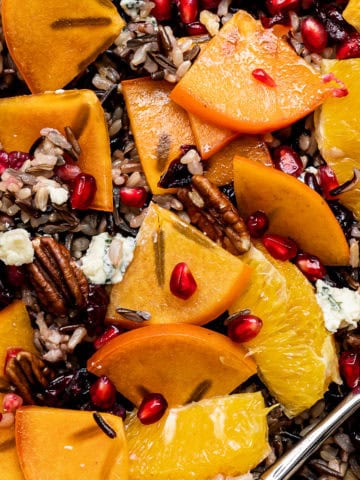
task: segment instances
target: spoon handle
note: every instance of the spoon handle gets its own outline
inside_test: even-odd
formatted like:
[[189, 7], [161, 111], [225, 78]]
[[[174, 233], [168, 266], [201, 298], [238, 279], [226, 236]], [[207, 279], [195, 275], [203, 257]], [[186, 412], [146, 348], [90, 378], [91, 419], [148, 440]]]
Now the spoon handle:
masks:
[[285, 454], [260, 476], [262, 480], [286, 480], [290, 478], [333, 432], [360, 407], [360, 392], [357, 388], [357, 391], [352, 392], [329, 414], [301, 440], [298, 444]]

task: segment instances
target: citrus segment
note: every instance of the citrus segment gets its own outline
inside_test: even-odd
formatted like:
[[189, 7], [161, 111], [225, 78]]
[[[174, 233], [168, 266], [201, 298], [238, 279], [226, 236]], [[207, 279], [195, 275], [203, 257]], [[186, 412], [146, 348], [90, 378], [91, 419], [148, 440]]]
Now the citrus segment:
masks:
[[[0, 466], [1, 480], [24, 480], [22, 472], [20, 468], [15, 446], [15, 435], [14, 426], [6, 428], [0, 428]], [[4, 394], [0, 393], [0, 405], [2, 405], [3, 401]]]
[[159, 480], [188, 480], [192, 479], [203, 480], [214, 478], [219, 473], [230, 477], [247, 473], [269, 454], [269, 446], [267, 442], [267, 430], [266, 415], [268, 411], [265, 407], [261, 393], [249, 393], [209, 399], [172, 409], [157, 423], [145, 426], [141, 424], [134, 413], [130, 414], [125, 425], [130, 454], [129, 469], [131, 480], [149, 480], [155, 478]]
[[[266, 29], [248, 13], [240, 10], [227, 22], [202, 52], [193, 65], [171, 92], [170, 98], [187, 110], [197, 115], [202, 119], [220, 126], [245, 133], [261, 133], [278, 129], [291, 124], [312, 111], [323, 102], [331, 90], [331, 86], [322, 82], [321, 76], [313, 71], [311, 67], [295, 53], [291, 46], [272, 29]], [[259, 68], [265, 71], [274, 81], [276, 86], [271, 88], [253, 77], [252, 72]]]
[[161, 393], [171, 406], [184, 404], [195, 396], [194, 392], [199, 391], [198, 395], [205, 398], [229, 393], [256, 372], [256, 366], [245, 350], [235, 344], [224, 335], [195, 325], [183, 324], [174, 324], [170, 325], [154, 325], [121, 334], [99, 350], [88, 360], [88, 368], [92, 373], [109, 377], [119, 391], [136, 405], [140, 405], [145, 392]]
[[313, 287], [293, 263], [276, 260], [267, 253], [259, 242], [241, 257], [253, 268], [252, 278], [248, 288], [229, 309], [230, 313], [249, 308], [252, 314], [260, 317], [264, 323], [260, 332], [253, 340], [244, 344], [252, 353], [259, 370], [259, 373], [269, 390], [284, 407], [289, 416], [296, 415], [309, 408], [324, 395], [331, 381], [339, 381], [336, 351], [332, 336], [325, 329], [322, 311], [316, 300]]
[[[349, 93], [346, 97], [335, 99], [329, 98], [315, 115], [316, 135], [321, 154], [334, 171], [340, 183], [344, 182], [352, 178], [354, 168], [360, 169], [360, 86], [358, 80], [360, 73], [360, 58], [344, 60], [323, 60], [323, 73], [331, 72], [340, 80], [344, 82]], [[339, 201], [353, 211], [356, 217], [360, 220], [360, 189], [358, 185], [350, 191], [340, 195]]]
[[[213, 242], [195, 228], [184, 222], [175, 214], [152, 203], [138, 234], [134, 257], [126, 271], [123, 280], [112, 288], [107, 315], [108, 321], [129, 328], [139, 327], [139, 323], [127, 320], [125, 315], [121, 315], [116, 312], [117, 307], [148, 312], [152, 316], [145, 324], [174, 323], [183, 323], [204, 324], [214, 319], [226, 310], [245, 287], [249, 279], [250, 270], [239, 258], [234, 256]], [[197, 285], [195, 292], [186, 300], [179, 298], [171, 291], [170, 280], [175, 267], [182, 262], [186, 263]]]
[[258, 210], [265, 212], [269, 219], [269, 228], [268, 232], [290, 237], [297, 242], [300, 248], [306, 252], [317, 256], [326, 265], [349, 265], [349, 247], [345, 236], [336, 218], [324, 199], [307, 185], [295, 178], [274, 168], [270, 168], [243, 157], [234, 157], [234, 185], [237, 202], [240, 213], [246, 217]]

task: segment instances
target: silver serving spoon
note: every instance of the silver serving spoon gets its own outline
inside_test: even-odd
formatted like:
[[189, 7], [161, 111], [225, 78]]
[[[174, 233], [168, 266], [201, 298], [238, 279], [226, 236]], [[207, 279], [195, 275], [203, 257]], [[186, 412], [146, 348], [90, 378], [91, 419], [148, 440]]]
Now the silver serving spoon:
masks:
[[320, 446], [334, 431], [360, 407], [360, 388], [347, 395], [343, 401], [294, 447], [273, 464], [268, 470], [264, 472], [260, 478], [263, 480], [286, 480], [290, 478]]

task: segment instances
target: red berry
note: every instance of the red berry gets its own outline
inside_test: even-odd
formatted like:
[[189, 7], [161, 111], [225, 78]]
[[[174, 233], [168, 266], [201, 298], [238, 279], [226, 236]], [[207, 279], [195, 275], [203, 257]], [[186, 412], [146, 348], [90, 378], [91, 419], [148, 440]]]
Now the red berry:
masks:
[[324, 266], [320, 261], [318, 257], [305, 253], [299, 253], [295, 258], [295, 263], [302, 273], [307, 277], [309, 281], [314, 282], [319, 279], [323, 279], [326, 274], [326, 270]]
[[5, 170], [5, 169], [9, 168], [9, 161], [8, 154], [6, 151], [2, 150], [0, 150], [0, 176]]
[[303, 42], [305, 46], [310, 52], [321, 53], [326, 47], [328, 39], [328, 35], [323, 25], [320, 21], [313, 17], [308, 17], [302, 21], [301, 26], [301, 31]]
[[67, 163], [65, 164], [60, 166], [56, 168], [56, 174], [63, 182], [68, 183], [72, 183], [81, 172], [81, 170], [79, 166], [75, 164]]
[[186, 29], [189, 36], [203, 35], [208, 33], [208, 32], [205, 26], [199, 22], [193, 22], [191, 23], [186, 25]]
[[360, 57], [360, 33], [358, 32], [353, 33], [340, 44], [337, 49], [336, 56], [337, 59], [342, 60], [352, 58], [356, 58]]
[[263, 324], [262, 320], [258, 317], [254, 315], [248, 314], [243, 314], [241, 313], [235, 316], [232, 316], [228, 325], [227, 333], [230, 339], [235, 342], [240, 343], [246, 342], [251, 340], [257, 336], [261, 329]]
[[90, 397], [93, 404], [97, 407], [103, 409], [107, 409], [112, 407], [115, 402], [116, 398], [116, 390], [114, 386], [110, 380], [106, 376], [102, 376], [96, 380], [96, 381], [90, 388]]
[[276, 259], [283, 261], [289, 260], [295, 257], [297, 253], [298, 248], [296, 242], [289, 238], [284, 237], [276, 234], [265, 234], [262, 239], [263, 244], [270, 254]]
[[197, 19], [198, 13], [198, 0], [179, 0], [178, 5], [180, 16], [181, 21], [185, 24], [189, 24], [193, 22]]
[[31, 158], [31, 156], [27, 153], [19, 151], [13, 151], [8, 154], [9, 167], [15, 169], [19, 169], [23, 165], [25, 161]]
[[9, 393], [4, 396], [3, 401], [3, 408], [4, 412], [15, 412], [18, 408], [22, 406], [23, 402], [23, 398], [18, 395], [13, 393]]
[[252, 237], [256, 238], [260, 238], [265, 233], [269, 226], [268, 216], [262, 211], [256, 211], [247, 218], [246, 223], [249, 232]]
[[201, 10], [212, 10], [217, 9], [220, 2], [220, 0], [200, 0], [200, 4]]
[[321, 187], [323, 195], [326, 200], [337, 200], [338, 196], [331, 195], [331, 191], [340, 186], [335, 173], [331, 167], [327, 165], [321, 165], [318, 170], [319, 174], [320, 187]]
[[300, 0], [266, 0], [266, 5], [270, 13], [273, 15], [280, 13], [283, 13], [290, 10], [295, 10], [299, 8]]
[[272, 156], [274, 163], [275, 167], [283, 172], [293, 176], [297, 177], [302, 173], [303, 169], [303, 164], [300, 157], [296, 151], [289, 146], [283, 145], [285, 146], [280, 146], [274, 149]]
[[72, 208], [82, 210], [88, 209], [91, 204], [96, 192], [97, 188], [95, 179], [92, 175], [81, 173], [75, 178], [74, 183], [73, 191], [71, 197], [71, 204]]
[[171, 15], [172, 5], [171, 0], [152, 0], [155, 5], [153, 9], [151, 11], [151, 15], [152, 15], [159, 21], [166, 21], [171, 19]]
[[360, 385], [360, 357], [359, 353], [354, 352], [350, 351], [344, 351], [341, 355], [339, 361], [341, 374], [346, 383], [349, 388], [354, 389]]
[[275, 82], [271, 76], [264, 70], [260, 68], [259, 68], [252, 70], [252, 76], [257, 80], [266, 85], [270, 87], [274, 87], [276, 86]]
[[20, 266], [11, 265], [7, 265], [6, 268], [6, 276], [7, 284], [10, 286], [14, 288], [20, 288], [24, 285], [25, 281], [25, 274], [23, 268]]
[[168, 406], [168, 403], [162, 395], [158, 393], [152, 393], [145, 395], [138, 409], [137, 415], [142, 424], [148, 425], [157, 422], [164, 414]]
[[114, 325], [112, 325], [108, 328], [107, 328], [103, 334], [97, 338], [95, 340], [93, 344], [95, 349], [97, 350], [106, 344], [112, 339], [119, 335], [121, 331]]
[[188, 266], [185, 262], [181, 262], [176, 265], [173, 270], [171, 275], [170, 282], [170, 289], [172, 294], [184, 300], [189, 299], [195, 292], [197, 288], [196, 282]]
[[124, 206], [140, 208], [144, 206], [147, 198], [147, 192], [144, 187], [133, 188], [129, 188], [125, 187], [120, 189], [119, 193], [121, 202]]

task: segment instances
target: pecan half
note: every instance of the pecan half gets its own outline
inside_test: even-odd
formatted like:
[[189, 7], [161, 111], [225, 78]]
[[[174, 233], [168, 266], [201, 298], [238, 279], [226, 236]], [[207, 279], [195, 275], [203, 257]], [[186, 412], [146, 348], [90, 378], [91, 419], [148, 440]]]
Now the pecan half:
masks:
[[40, 302], [48, 312], [58, 315], [66, 315], [71, 308], [80, 308], [84, 307], [87, 299], [89, 289], [87, 280], [81, 269], [77, 265], [66, 248], [51, 237], [39, 237], [32, 241], [35, 254], [34, 262], [27, 266], [35, 291]]
[[51, 371], [42, 359], [36, 355], [26, 351], [21, 351], [15, 356], [17, 357], [10, 358], [5, 367], [5, 375], [7, 379], [16, 389], [23, 399], [26, 404], [37, 404], [41, 403], [41, 396], [37, 395], [39, 391], [47, 386], [52, 375]]
[[212, 240], [219, 244], [231, 253], [235, 255], [239, 255], [250, 249], [250, 237], [245, 224], [235, 208], [226, 195], [222, 193], [219, 189], [206, 178], [200, 175], [194, 175], [192, 178], [192, 188], [182, 188], [178, 189], [177, 196], [182, 203], [190, 218], [191, 222], [195, 225]]

